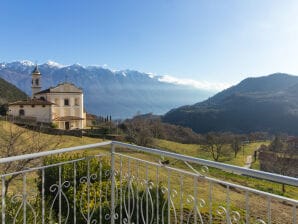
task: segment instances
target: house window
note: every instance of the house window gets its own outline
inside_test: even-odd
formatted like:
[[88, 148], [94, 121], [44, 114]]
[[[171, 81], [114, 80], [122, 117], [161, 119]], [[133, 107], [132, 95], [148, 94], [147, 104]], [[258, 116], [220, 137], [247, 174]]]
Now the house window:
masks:
[[79, 99], [77, 98], [75, 98], [75, 105], [78, 106], [79, 106]]
[[25, 114], [25, 113], [24, 109], [20, 109], [19, 112], [19, 116], [24, 116]]
[[31, 105], [32, 108], [36, 107], [34, 106], [36, 105]]
[[69, 99], [64, 99], [64, 104], [65, 106], [69, 106]]
[[20, 108], [23, 108], [23, 105], [20, 105]]
[[45, 100], [45, 97], [43, 96], [39, 98], [41, 99], [39, 100]]

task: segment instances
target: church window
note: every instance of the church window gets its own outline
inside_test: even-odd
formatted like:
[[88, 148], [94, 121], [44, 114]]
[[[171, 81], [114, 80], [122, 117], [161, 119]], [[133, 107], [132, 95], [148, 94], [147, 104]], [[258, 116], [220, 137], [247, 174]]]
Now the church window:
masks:
[[64, 104], [65, 106], [69, 106], [69, 99], [64, 99]]
[[25, 113], [24, 109], [20, 109], [19, 112], [19, 116], [24, 116], [25, 114]]
[[36, 85], [39, 85], [39, 79], [36, 79], [35, 82]]
[[79, 104], [79, 99], [77, 98], [75, 98], [75, 105], [78, 106]]

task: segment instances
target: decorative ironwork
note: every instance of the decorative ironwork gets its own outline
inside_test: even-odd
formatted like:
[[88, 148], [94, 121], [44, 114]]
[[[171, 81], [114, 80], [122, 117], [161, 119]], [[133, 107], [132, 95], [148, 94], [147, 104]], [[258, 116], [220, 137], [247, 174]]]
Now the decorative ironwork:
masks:
[[[165, 197], [167, 197], [167, 200], [165, 200], [162, 206], [162, 223], [165, 223], [165, 219], [167, 219], [167, 223], [174, 223], [176, 224], [178, 221], [177, 214], [174, 202], [173, 201], [173, 197], [174, 199], [177, 195], [177, 191], [174, 189], [170, 190], [166, 187], [162, 186], [164, 187], [161, 187], [161, 190]], [[171, 218], [174, 218], [174, 221], [171, 221]]]
[[13, 224], [18, 223], [17, 221], [19, 216], [21, 216], [21, 212], [23, 208], [23, 217], [19, 217], [22, 218], [23, 218], [24, 222], [26, 222], [27, 213], [27, 209], [25, 208], [29, 207], [33, 215], [33, 219], [29, 220], [35, 224], [37, 223], [37, 215], [35, 210], [31, 204], [28, 200], [27, 198], [27, 194], [16, 194], [18, 195], [14, 195], [11, 199], [11, 201], [14, 205], [15, 204], [19, 203], [17, 210], [13, 219]]
[[200, 211], [200, 208], [202, 208], [206, 206], [206, 204], [205, 200], [201, 199], [200, 198], [198, 202], [196, 202], [196, 200], [192, 195], [188, 195], [186, 201], [186, 202], [192, 206], [192, 208], [189, 213], [187, 219], [187, 224], [192, 224], [191, 219], [195, 214], [199, 216], [200, 223], [204, 223], [202, 215]]
[[[63, 211], [65, 208], [66, 210], [66, 215], [64, 219], [64, 223], [67, 223], [69, 216], [70, 210], [70, 206], [69, 201], [66, 195], [63, 190], [63, 188], [68, 188], [70, 187], [70, 183], [69, 181], [65, 181], [61, 184], [54, 184], [49, 187], [50, 192], [55, 193], [56, 191], [56, 194], [54, 198], [50, 207], [49, 218], [52, 224], [54, 219], [53, 214], [54, 206], [57, 201], [58, 201], [59, 205], [59, 214], [58, 214], [60, 224], [62, 221], [62, 213], [61, 215], [62, 209], [62, 199], [64, 199], [64, 201], [66, 204], [66, 208], [64, 207]], [[61, 179], [61, 174], [60, 177]]]
[[217, 214], [222, 217], [226, 219], [228, 224], [239, 223], [240, 223], [241, 217], [240, 213], [236, 211], [232, 211], [230, 214], [229, 210], [222, 206], [219, 206], [217, 210], [216, 211]]
[[[277, 203], [280, 202], [279, 206], [287, 206], [283, 211], [286, 215], [285, 223], [292, 223], [297, 224], [297, 200], [280, 196], [210, 177], [208, 167], [220, 169], [238, 174], [244, 174], [252, 177], [261, 178], [285, 184], [289, 184], [298, 187], [298, 178], [285, 177], [214, 162], [179, 154], [117, 142], [105, 142], [59, 150], [6, 158], [0, 158], [0, 164], [26, 159], [42, 158], [46, 156], [110, 145], [113, 145], [110, 154], [110, 167], [104, 170], [100, 160], [95, 172], [91, 167], [91, 160], [94, 156], [56, 163], [0, 175], [1, 187], [1, 210], [2, 224], [9, 223], [53, 223], [75, 223], [84, 222], [89, 224], [116, 223], [126, 224], [181, 223], [187, 224], [196, 223], [214, 223], [218, 221], [229, 224], [249, 222], [258, 224], [275, 223], [277, 215], [275, 211]], [[162, 156], [176, 163], [156, 162], [156, 157], [151, 161], [145, 160], [143, 154], [129, 154], [124, 151], [120, 153], [115, 152], [115, 146], [125, 147], [147, 153], [151, 153], [158, 157]], [[9, 176], [21, 174], [23, 178], [22, 187], [24, 191], [18, 190], [18, 194], [6, 194], [7, 183]], [[25, 178], [32, 178], [34, 172], [41, 172], [40, 184], [37, 188], [39, 195], [34, 197], [30, 196], [27, 187], [29, 182]], [[46, 177], [47, 169], [52, 167], [59, 171], [48, 187]], [[66, 164], [71, 164], [71, 175], [63, 180], [62, 170]], [[257, 197], [264, 201], [262, 211], [257, 211], [253, 206]], [[87, 165], [83, 175], [80, 173], [78, 161], [86, 161]], [[235, 200], [235, 194], [242, 194], [243, 203], [238, 203], [239, 199]], [[218, 189], [222, 190], [219, 198], [217, 194]], [[265, 217], [265, 221], [259, 217]]]

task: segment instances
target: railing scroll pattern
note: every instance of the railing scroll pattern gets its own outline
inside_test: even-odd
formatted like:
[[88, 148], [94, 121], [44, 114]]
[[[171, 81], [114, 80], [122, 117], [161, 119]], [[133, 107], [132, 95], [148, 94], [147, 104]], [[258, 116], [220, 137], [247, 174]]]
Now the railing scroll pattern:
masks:
[[[64, 160], [48, 164], [39, 163], [39, 166], [34, 166], [22, 171], [0, 174], [1, 186], [1, 215], [2, 223], [57, 223], [61, 224], [70, 223], [104, 224], [108, 223], [117, 224], [152, 224], [159, 223], [163, 224], [222, 223], [232, 224], [241, 223], [253, 223], [266, 224], [283, 222], [297, 224], [297, 213], [298, 201], [214, 178], [209, 172], [208, 166], [184, 160], [177, 156], [174, 163], [171, 163], [171, 157], [167, 163], [161, 162], [154, 149], [154, 155], [150, 159], [144, 159], [144, 153], [129, 154], [121, 151], [117, 152], [116, 147], [124, 146], [114, 143], [109, 154], [103, 153]], [[13, 175], [18, 175], [16, 182], [16, 190], [6, 192], [8, 178]], [[52, 180], [48, 179], [50, 172], [56, 172]], [[131, 146], [131, 150], [140, 150], [135, 146]], [[283, 213], [275, 215], [279, 208]], [[34, 186], [34, 179], [39, 179]]]

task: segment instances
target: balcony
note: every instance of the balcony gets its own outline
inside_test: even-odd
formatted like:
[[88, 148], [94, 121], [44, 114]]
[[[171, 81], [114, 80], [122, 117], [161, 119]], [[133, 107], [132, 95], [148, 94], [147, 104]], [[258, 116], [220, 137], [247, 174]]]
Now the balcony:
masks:
[[[283, 176], [210, 161], [162, 150], [137, 146], [119, 142], [102, 142], [99, 143], [0, 159], [1, 171], [1, 217], [2, 223], [55, 223], [124, 224], [132, 223], [136, 224], [171, 223], [262, 223], [297, 223], [298, 217], [298, 200], [292, 199], [238, 184], [245, 181], [257, 181], [272, 184], [283, 184], [297, 192], [298, 182], [297, 178]], [[224, 174], [222, 179], [215, 178], [213, 174], [219, 172]], [[239, 183], [234, 183], [229, 180], [231, 176], [239, 178]], [[25, 164], [27, 164], [25, 169], [20, 169]]]

